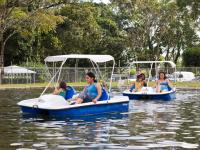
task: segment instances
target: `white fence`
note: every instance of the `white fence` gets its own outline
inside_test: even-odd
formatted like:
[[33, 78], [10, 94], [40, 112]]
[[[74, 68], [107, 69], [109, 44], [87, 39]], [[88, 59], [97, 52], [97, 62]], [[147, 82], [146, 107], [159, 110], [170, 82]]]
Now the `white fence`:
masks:
[[[2, 83], [5, 84], [19, 84], [38, 83], [42, 83], [47, 82], [51, 79], [52, 75], [60, 68], [50, 68], [48, 72], [45, 68], [41, 68], [25, 67], [28, 69], [37, 72], [34, 74], [30, 74], [26, 73], [20, 74], [21, 73], [15, 74], [4, 74], [3, 81]], [[85, 81], [85, 73], [88, 73], [86, 72], [91, 71], [95, 73], [95, 70], [92, 68], [77, 68], [69, 67], [71, 68], [66, 67], [68, 68], [63, 68], [61, 73], [60, 80], [68, 82], [81, 82]], [[118, 80], [120, 78], [128, 78], [130, 75], [129, 68], [127, 67], [116, 67], [114, 71], [114, 76], [112, 77], [116, 80]], [[180, 67], [182, 68], [177, 68], [177, 71], [188, 71], [192, 72], [196, 75], [199, 76], [200, 74], [200, 67]], [[100, 69], [102, 73], [102, 76], [104, 80], [109, 80], [111, 73], [112, 68], [106, 67], [105, 67], [100, 68]], [[165, 68], [161, 70], [163, 70], [167, 73], [171, 73], [174, 71], [170, 68]], [[147, 74], [148, 74], [149, 68], [141, 68], [141, 70]]]

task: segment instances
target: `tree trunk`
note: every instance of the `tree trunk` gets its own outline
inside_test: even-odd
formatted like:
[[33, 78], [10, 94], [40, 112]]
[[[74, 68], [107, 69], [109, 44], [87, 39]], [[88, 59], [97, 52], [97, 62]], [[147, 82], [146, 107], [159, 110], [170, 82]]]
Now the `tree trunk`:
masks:
[[178, 59], [180, 56], [180, 48], [178, 48], [177, 51], [177, 53], [174, 59], [174, 63], [177, 64], [178, 60]]
[[4, 48], [5, 48], [3, 40], [3, 35], [0, 35], [0, 84], [2, 84], [3, 77], [4, 73]]

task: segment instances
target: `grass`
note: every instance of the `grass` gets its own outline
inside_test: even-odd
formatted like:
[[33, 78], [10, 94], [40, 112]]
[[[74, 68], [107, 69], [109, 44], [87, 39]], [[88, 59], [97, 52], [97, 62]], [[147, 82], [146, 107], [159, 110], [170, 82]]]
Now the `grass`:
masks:
[[188, 88], [192, 87], [196, 88], [200, 88], [200, 82], [196, 81], [197, 82], [192, 81], [194, 82], [177, 82], [176, 86], [179, 87], [188, 87]]
[[[46, 87], [48, 83], [29, 83], [27, 84], [4, 84], [0, 85], [0, 89], [9, 88], [30, 88], [28, 87], [32, 88], [36, 87], [35, 88], [39, 87], [37, 88], [42, 87], [40, 88]], [[73, 83], [68, 83], [68, 85], [75, 86], [83, 86], [87, 84], [83, 82], [75, 82]], [[55, 84], [50, 84], [50, 87], [53, 87], [54, 85]]]
[[[0, 85], [0, 89], [19, 88], [42, 88], [47, 87], [45, 86], [49, 83], [33, 83], [31, 84], [4, 84]], [[176, 87], [181, 88], [200, 88], [200, 82], [176, 82]], [[84, 82], [75, 82], [71, 83], [66, 83], [71, 86], [78, 87], [86, 86], [87, 84]], [[119, 85], [118, 82], [112, 82], [112, 87], [116, 88], [120, 86], [128, 86], [128, 84], [126, 83], [122, 85]], [[152, 86], [156, 83], [154, 82], [150, 82], [149, 85]], [[50, 87], [53, 87], [54, 85], [55, 84], [51, 84]], [[109, 83], [106, 84], [109, 85]]]

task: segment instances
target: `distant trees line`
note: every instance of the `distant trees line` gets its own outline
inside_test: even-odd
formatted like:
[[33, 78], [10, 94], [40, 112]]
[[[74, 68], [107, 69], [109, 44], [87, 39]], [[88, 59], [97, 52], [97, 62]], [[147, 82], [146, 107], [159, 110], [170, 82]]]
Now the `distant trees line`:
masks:
[[40, 63], [47, 56], [52, 55], [76, 53], [87, 54], [109, 54], [115, 57], [117, 64], [120, 60], [121, 67], [129, 61], [136, 60], [171, 60], [177, 63], [183, 52], [183, 61], [185, 66], [200, 66], [199, 56], [200, 42], [197, 32], [200, 28], [200, 17], [199, 2], [195, 0], [186, 1], [182, 0], [170, 1], [172, 0], [131, 0], [127, 1], [123, 0], [111, 0], [110, 4], [97, 3], [74, 0], [45, 0], [41, 1], [37, 0], [4, 0], [0, 2], [0, 64], [1, 70], [4, 65], [16, 64], [20, 64], [26, 61]]

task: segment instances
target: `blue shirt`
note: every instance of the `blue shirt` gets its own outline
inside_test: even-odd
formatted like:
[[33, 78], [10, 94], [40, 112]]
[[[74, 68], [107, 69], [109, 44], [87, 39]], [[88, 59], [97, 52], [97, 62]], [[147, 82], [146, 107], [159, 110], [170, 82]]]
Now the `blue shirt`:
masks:
[[95, 84], [91, 84], [92, 85], [88, 85], [86, 88], [86, 92], [87, 96], [91, 98], [92, 99], [96, 98], [98, 94], [98, 92]]
[[160, 83], [160, 90], [168, 90], [166, 91], [170, 90], [168, 88], [169, 86], [167, 81], [163, 81], [161, 82]]

